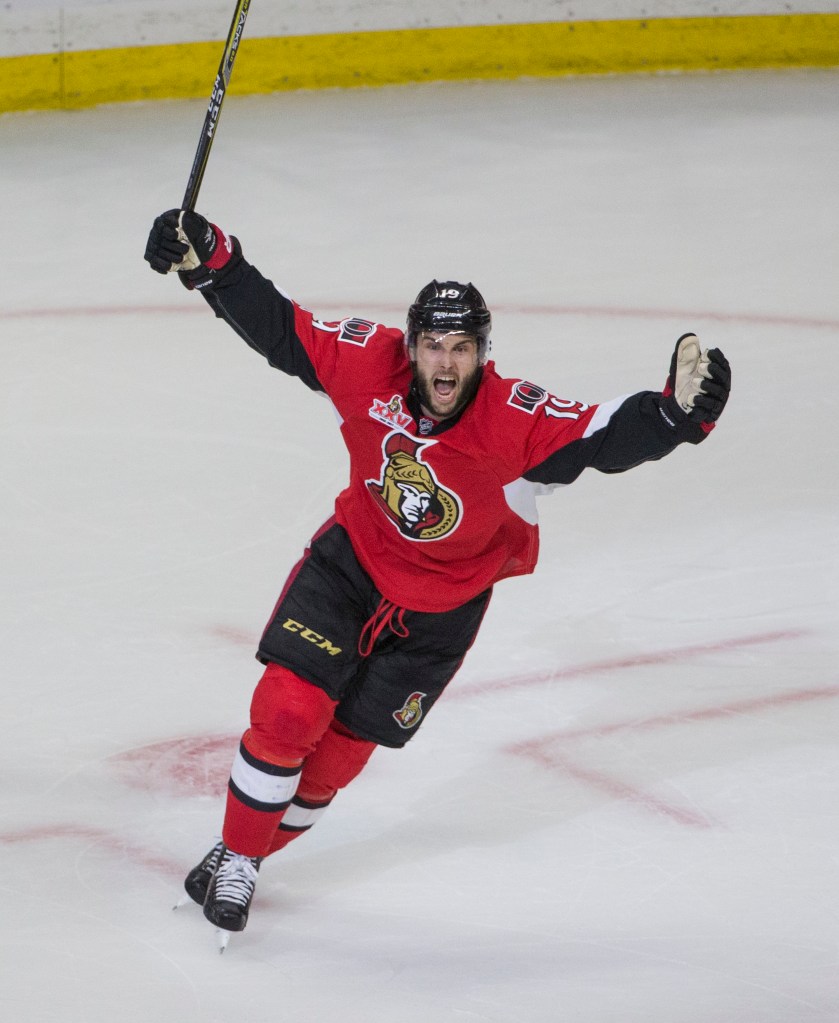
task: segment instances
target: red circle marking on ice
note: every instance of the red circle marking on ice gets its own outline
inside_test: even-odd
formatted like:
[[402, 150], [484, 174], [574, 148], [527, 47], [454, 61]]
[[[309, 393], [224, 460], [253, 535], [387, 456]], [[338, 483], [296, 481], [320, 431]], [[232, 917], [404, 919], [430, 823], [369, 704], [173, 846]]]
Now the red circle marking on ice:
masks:
[[110, 758], [122, 780], [133, 787], [155, 791], [166, 791], [179, 795], [221, 796], [225, 791], [239, 736], [230, 734], [218, 734], [202, 736], [181, 737], [127, 750]]

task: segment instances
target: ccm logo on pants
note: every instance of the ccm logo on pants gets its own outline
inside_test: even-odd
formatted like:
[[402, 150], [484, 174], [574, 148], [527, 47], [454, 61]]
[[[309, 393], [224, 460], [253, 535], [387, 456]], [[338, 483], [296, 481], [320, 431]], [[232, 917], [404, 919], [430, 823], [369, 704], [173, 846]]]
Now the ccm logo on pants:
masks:
[[287, 619], [283, 624], [283, 628], [291, 632], [298, 634], [304, 639], [314, 644], [320, 649], [325, 650], [331, 657], [341, 653], [341, 648], [333, 646], [329, 640], [298, 622], [291, 619]]

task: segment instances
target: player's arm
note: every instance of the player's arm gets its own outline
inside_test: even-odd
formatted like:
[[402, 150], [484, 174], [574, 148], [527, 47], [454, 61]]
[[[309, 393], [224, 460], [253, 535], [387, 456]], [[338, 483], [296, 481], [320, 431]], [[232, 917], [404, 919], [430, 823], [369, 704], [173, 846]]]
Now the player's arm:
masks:
[[579, 436], [564, 444], [523, 475], [528, 481], [548, 484], [572, 482], [586, 468], [591, 467], [606, 473], [622, 472], [648, 461], [660, 459], [683, 443], [697, 444], [706, 438], [723, 410], [730, 392], [731, 374], [727, 358], [717, 349], [703, 350], [694, 334], [687, 334], [679, 338], [673, 355], [666, 385], [662, 392], [645, 391], [596, 407]]
[[170, 210], [156, 218], [149, 236], [144, 258], [157, 273], [177, 272], [182, 283], [189, 289], [199, 290], [218, 318], [223, 318], [247, 344], [266, 358], [270, 365], [300, 379], [314, 391], [323, 391], [314, 366], [298, 335], [296, 327], [297, 306], [243, 258], [240, 242], [192, 211]]

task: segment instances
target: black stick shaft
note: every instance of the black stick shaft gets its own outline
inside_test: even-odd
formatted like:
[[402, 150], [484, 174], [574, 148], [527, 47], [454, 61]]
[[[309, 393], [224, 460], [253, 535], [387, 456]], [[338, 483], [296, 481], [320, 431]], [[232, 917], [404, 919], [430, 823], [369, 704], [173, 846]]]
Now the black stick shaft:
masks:
[[214, 139], [217, 125], [247, 16], [250, 0], [237, 0], [236, 6], [206, 115], [181, 208], [188, 210], [194, 209]]

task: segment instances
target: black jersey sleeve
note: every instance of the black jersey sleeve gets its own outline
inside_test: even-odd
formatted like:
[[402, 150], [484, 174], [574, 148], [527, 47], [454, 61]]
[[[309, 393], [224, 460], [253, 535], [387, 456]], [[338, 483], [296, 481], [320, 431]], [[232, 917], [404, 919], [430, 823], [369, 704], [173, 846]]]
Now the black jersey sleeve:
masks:
[[598, 407], [601, 415], [592, 420], [593, 430], [559, 448], [540, 463], [524, 473], [524, 478], [531, 482], [546, 484], [567, 484], [572, 482], [588, 467], [606, 473], [623, 472], [645, 462], [660, 459], [685, 442], [696, 444], [702, 441], [707, 434], [700, 424], [692, 422], [683, 412], [678, 419], [669, 407], [664, 406], [661, 392], [643, 391], [619, 401]]
[[309, 357], [297, 334], [295, 326], [295, 308], [293, 302], [253, 266], [242, 257], [238, 240], [233, 238], [234, 256], [229, 265], [200, 287], [202, 295], [218, 317], [224, 319], [248, 345], [263, 356], [271, 366], [298, 378], [312, 390], [320, 392], [324, 391]]

